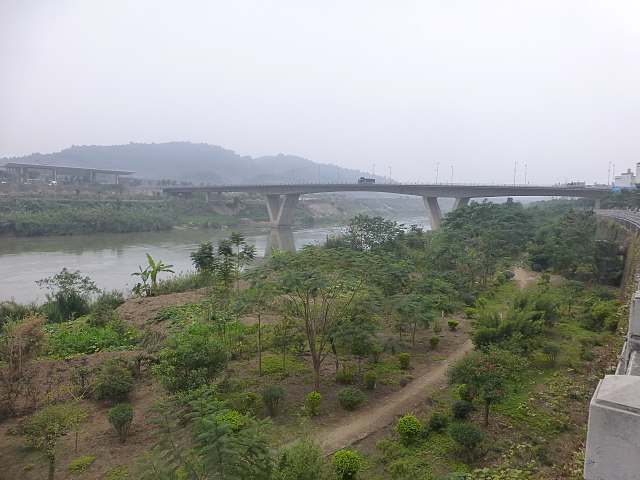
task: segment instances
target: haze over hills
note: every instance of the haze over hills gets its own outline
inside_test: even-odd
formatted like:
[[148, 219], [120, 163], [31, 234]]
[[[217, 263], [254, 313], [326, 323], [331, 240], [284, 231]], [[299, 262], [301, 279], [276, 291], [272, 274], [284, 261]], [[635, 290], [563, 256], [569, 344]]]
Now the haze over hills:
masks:
[[[340, 167], [330, 164], [320, 164], [301, 157], [282, 154], [255, 158], [248, 156], [242, 156], [233, 151], [214, 145], [184, 142], [146, 144], [142, 143], [130, 143], [126, 145], [98, 146], [73, 146], [58, 152], [45, 154], [37, 153], [21, 157], [3, 158], [2, 164], [9, 162], [38, 163], [52, 165], [129, 170], [135, 171], [133, 177], [145, 179], [170, 179], [201, 184], [280, 183], [355, 182], [361, 176], [372, 177], [370, 173]], [[388, 182], [388, 177], [375, 176]]]

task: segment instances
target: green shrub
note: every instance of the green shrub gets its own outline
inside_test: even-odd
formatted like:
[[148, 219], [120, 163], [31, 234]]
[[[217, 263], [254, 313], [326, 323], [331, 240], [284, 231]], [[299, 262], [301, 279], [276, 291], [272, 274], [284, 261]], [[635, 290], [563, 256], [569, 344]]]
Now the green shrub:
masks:
[[117, 466], [105, 472], [105, 480], [125, 480], [129, 479], [130, 472], [128, 466], [124, 465], [121, 466]]
[[216, 325], [196, 323], [168, 338], [163, 349], [159, 354], [159, 364], [153, 367], [154, 373], [159, 376], [162, 383], [169, 391], [174, 392], [196, 388], [213, 380], [226, 366], [228, 359], [227, 349], [220, 343]]
[[472, 402], [474, 397], [474, 393], [472, 389], [466, 384], [462, 384], [458, 385], [457, 389], [457, 393], [460, 398], [461, 399], [470, 402]]
[[436, 335], [437, 334], [441, 333], [442, 329], [442, 326], [439, 320], [435, 320], [434, 324], [433, 325], [433, 331]]
[[310, 392], [306, 397], [306, 401], [305, 403], [307, 412], [310, 416], [314, 416], [318, 415], [318, 409], [320, 405], [322, 399], [322, 395], [318, 392]]
[[473, 307], [467, 307], [469, 308], [465, 308], [465, 315], [468, 319], [472, 319], [475, 315], [477, 310]]
[[98, 399], [119, 400], [124, 399], [133, 388], [134, 384], [132, 372], [123, 361], [118, 359], [113, 359], [102, 363], [98, 366], [94, 381], [95, 394]]
[[398, 420], [396, 424], [396, 430], [400, 435], [404, 443], [408, 444], [413, 442], [419, 438], [423, 430], [423, 425], [415, 416], [407, 414]]
[[119, 440], [123, 443], [125, 442], [130, 433], [134, 415], [133, 409], [130, 404], [120, 403], [108, 410], [107, 417], [109, 422], [117, 432]]
[[358, 389], [354, 387], [345, 387], [339, 391], [338, 396], [338, 400], [342, 407], [348, 410], [355, 410], [366, 400], [366, 396]]
[[335, 378], [336, 382], [340, 384], [353, 384], [355, 379], [355, 371], [353, 368], [347, 367], [343, 363], [340, 371], [336, 373]]
[[433, 336], [429, 338], [429, 342], [431, 349], [436, 349], [440, 341], [440, 337], [436, 336]]
[[333, 469], [342, 480], [351, 480], [355, 478], [362, 465], [362, 461], [360, 457], [356, 452], [350, 450], [342, 449], [333, 454], [331, 462]]
[[469, 401], [463, 400], [458, 400], [452, 404], [452, 411], [454, 418], [459, 419], [465, 419], [468, 415], [473, 409], [473, 405]]
[[430, 430], [437, 432], [442, 432], [447, 426], [449, 422], [449, 418], [445, 414], [438, 412], [433, 412], [429, 418], [428, 425]]
[[405, 370], [409, 368], [411, 356], [409, 353], [403, 352], [398, 355], [398, 359], [400, 364], [401, 369]]
[[456, 320], [451, 319], [447, 321], [448, 326], [450, 331], [455, 331], [457, 328], [459, 324], [460, 323]]
[[86, 455], [79, 457], [70, 462], [68, 466], [68, 470], [72, 473], [76, 474], [81, 472], [88, 468], [95, 460], [97, 458], [93, 455]]
[[270, 385], [265, 388], [262, 392], [262, 400], [269, 415], [273, 416], [277, 415], [278, 409], [280, 403], [284, 398], [284, 391], [282, 387], [277, 385]]
[[95, 353], [108, 350], [116, 350], [129, 349], [137, 345], [137, 331], [132, 327], [126, 327], [121, 320], [115, 319], [102, 323], [91, 324], [90, 316], [84, 318], [62, 323], [47, 326], [48, 335], [47, 339], [49, 355], [55, 358], [67, 358], [78, 355]]
[[281, 452], [278, 459], [274, 480], [325, 480], [328, 476], [326, 473], [325, 458], [319, 445], [307, 439], [303, 439], [293, 445], [290, 449], [286, 449]]
[[373, 390], [375, 388], [377, 381], [377, 376], [375, 372], [373, 371], [369, 371], [364, 374], [363, 382], [364, 380], [364, 385], [365, 389], [369, 390]]
[[233, 410], [217, 417], [219, 421], [227, 423], [232, 431], [237, 431], [243, 427], [247, 422], [246, 416], [241, 413]]
[[560, 345], [549, 343], [542, 346], [542, 353], [547, 356], [552, 366], [556, 365], [557, 358], [561, 351]]
[[470, 461], [473, 461], [474, 452], [484, 439], [484, 433], [477, 427], [473, 425], [465, 423], [455, 423], [450, 428], [449, 432], [453, 440], [460, 445], [467, 451]]

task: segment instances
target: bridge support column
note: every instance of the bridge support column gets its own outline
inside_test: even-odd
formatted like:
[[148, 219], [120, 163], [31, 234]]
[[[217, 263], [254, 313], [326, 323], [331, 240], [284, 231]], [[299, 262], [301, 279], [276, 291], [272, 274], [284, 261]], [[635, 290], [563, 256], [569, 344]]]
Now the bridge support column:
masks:
[[436, 230], [440, 227], [442, 219], [442, 215], [440, 207], [438, 203], [437, 197], [422, 197], [426, 208], [430, 225], [432, 230]]
[[293, 226], [293, 216], [300, 194], [289, 194], [283, 195], [267, 194], [266, 199], [268, 211], [272, 227], [276, 227]]
[[469, 204], [470, 200], [470, 197], [457, 197], [459, 198], [455, 198], [455, 200], [452, 211], [453, 210], [454, 210], [461, 206], [465, 206]]
[[600, 210], [601, 208], [601, 198], [595, 198], [594, 205], [594, 210]]

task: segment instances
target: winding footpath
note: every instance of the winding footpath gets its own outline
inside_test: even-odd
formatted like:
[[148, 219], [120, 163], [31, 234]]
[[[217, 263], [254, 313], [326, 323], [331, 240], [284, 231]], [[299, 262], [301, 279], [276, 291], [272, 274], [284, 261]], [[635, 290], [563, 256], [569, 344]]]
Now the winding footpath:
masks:
[[440, 388], [444, 388], [447, 382], [446, 373], [448, 367], [473, 350], [472, 340], [466, 340], [460, 347], [444, 360], [433, 370], [414, 380], [401, 390], [395, 392], [380, 400], [377, 407], [365, 412], [358, 412], [350, 422], [321, 431], [315, 436], [315, 440], [319, 443], [326, 454], [332, 453], [339, 449], [358, 442], [393, 423], [400, 417], [411, 411], [415, 407], [424, 402], [428, 393]]
[[[393, 393], [380, 400], [375, 408], [364, 412], [360, 411], [351, 421], [323, 429], [315, 435], [315, 440], [319, 443], [326, 454], [330, 454], [340, 449], [361, 441], [370, 435], [396, 422], [399, 418], [426, 401], [428, 393], [445, 387], [447, 382], [446, 375], [447, 368], [473, 350], [472, 340], [468, 339], [434, 369], [417, 378], [401, 390]], [[515, 279], [521, 289], [536, 282], [539, 277], [538, 273], [525, 270], [519, 267], [514, 269]]]

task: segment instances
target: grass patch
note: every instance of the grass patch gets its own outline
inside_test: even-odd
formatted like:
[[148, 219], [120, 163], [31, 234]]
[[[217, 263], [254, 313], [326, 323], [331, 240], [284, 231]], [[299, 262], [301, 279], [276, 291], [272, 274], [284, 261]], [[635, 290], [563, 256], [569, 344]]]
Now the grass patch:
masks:
[[309, 373], [311, 369], [309, 363], [300, 359], [293, 355], [288, 355], [286, 358], [286, 363], [283, 363], [282, 355], [269, 353], [263, 353], [262, 360], [262, 370], [263, 374], [277, 380], [281, 379], [290, 374], [302, 374]]
[[96, 457], [93, 455], [85, 455], [75, 459], [69, 463], [68, 468], [70, 472], [76, 474], [81, 472], [85, 470], [95, 461]]

